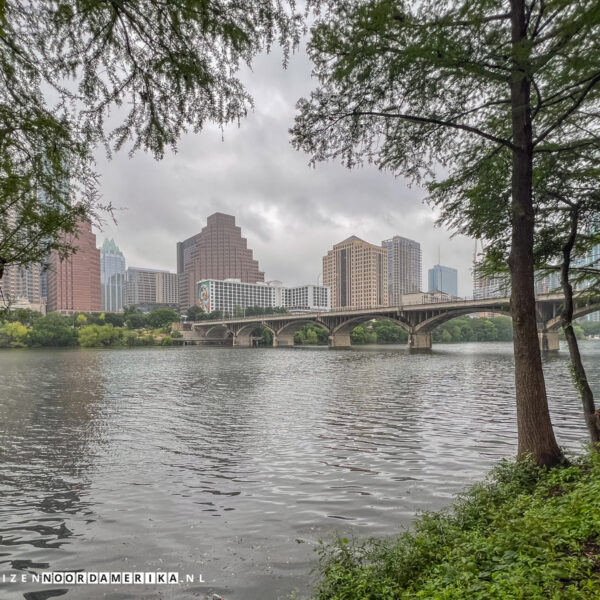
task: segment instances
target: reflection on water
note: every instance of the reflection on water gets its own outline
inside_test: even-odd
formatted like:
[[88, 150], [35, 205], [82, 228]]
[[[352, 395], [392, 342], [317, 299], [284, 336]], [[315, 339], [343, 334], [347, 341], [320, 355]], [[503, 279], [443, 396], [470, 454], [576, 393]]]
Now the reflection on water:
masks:
[[[284, 597], [294, 588], [307, 589], [314, 544], [334, 529], [366, 535], [385, 535], [403, 530], [419, 510], [436, 509], [448, 503], [452, 495], [485, 473], [500, 457], [514, 454], [516, 444], [511, 344], [437, 345], [432, 355], [410, 355], [401, 347], [375, 347], [336, 353], [323, 348], [286, 350], [199, 348], [114, 350], [10, 351], [0, 353], [0, 498], [0, 574], [67, 570], [106, 571], [177, 571], [181, 574], [203, 574], [206, 583], [159, 587], [103, 586], [103, 598], [203, 598], [211, 591], [230, 599], [249, 600]], [[551, 410], [560, 444], [573, 450], [581, 447], [586, 435], [579, 404], [568, 377], [566, 352], [545, 359]], [[0, 583], [2, 597], [40, 599], [62, 594], [71, 599], [98, 597], [89, 586], [68, 588]], [[595, 393], [600, 395], [600, 344], [591, 342], [582, 346]]]

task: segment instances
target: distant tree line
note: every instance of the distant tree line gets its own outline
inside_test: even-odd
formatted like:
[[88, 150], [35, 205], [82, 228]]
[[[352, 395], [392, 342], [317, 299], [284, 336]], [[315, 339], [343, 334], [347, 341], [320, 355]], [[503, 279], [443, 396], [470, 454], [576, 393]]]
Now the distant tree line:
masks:
[[[508, 317], [499, 316], [486, 318], [459, 317], [448, 321], [438, 326], [432, 333], [433, 343], [489, 342], [500, 341], [512, 341], [512, 320]], [[369, 344], [404, 344], [408, 342], [408, 333], [400, 326], [391, 320], [381, 319], [362, 324], [354, 328], [351, 334], [352, 345]], [[306, 324], [294, 334], [295, 344], [306, 345], [328, 344], [328, 331], [313, 324]], [[586, 321], [580, 321], [574, 328], [578, 339], [584, 339], [588, 336], [600, 335], [600, 322]], [[564, 336], [561, 330], [560, 335], [563, 340]]]
[[[0, 316], [0, 348], [49, 347], [79, 346], [84, 347], [104, 347], [162, 345], [170, 345], [182, 334], [171, 330], [172, 323], [179, 321], [180, 317], [173, 309], [160, 308], [146, 314], [133, 307], [122, 313], [78, 313], [68, 316], [53, 313], [43, 316], [39, 312], [23, 309], [3, 312]], [[432, 332], [433, 343], [512, 341], [512, 323], [509, 317], [498, 316], [487, 318], [458, 317], [442, 324]], [[351, 341], [353, 345], [372, 344], [407, 344], [408, 336], [407, 331], [391, 320], [381, 319], [361, 324], [351, 331]], [[294, 334], [294, 344], [299, 345], [328, 345], [328, 330], [314, 324], [308, 323], [301, 326]], [[578, 339], [600, 335], [600, 321], [590, 321], [580, 320], [573, 328]], [[258, 326], [252, 334], [259, 337], [259, 346], [273, 346], [273, 333], [269, 328]], [[212, 319], [222, 319], [223, 315], [217, 312], [208, 314], [201, 311], [201, 318], [192, 311], [195, 320]], [[248, 311], [265, 310], [259, 306], [246, 309], [246, 316], [253, 316]], [[281, 313], [279, 309], [272, 309], [271, 315]], [[562, 331], [558, 334], [564, 339]]]
[[0, 348], [49, 347], [66, 347], [70, 346], [97, 347], [173, 345], [173, 339], [182, 336], [178, 331], [171, 331], [171, 324], [179, 319], [179, 315], [171, 309], [160, 308], [146, 314], [134, 309], [122, 314], [116, 313], [102, 313], [98, 314], [78, 313], [68, 316], [53, 313], [43, 316], [37, 312], [29, 310], [4, 311], [0, 325]]

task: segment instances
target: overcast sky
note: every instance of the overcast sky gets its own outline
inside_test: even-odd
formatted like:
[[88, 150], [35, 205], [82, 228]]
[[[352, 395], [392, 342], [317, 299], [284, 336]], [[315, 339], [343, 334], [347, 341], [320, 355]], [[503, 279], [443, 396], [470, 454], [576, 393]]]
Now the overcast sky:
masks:
[[244, 72], [243, 79], [255, 101], [255, 110], [241, 124], [228, 127], [223, 135], [215, 126], [182, 138], [176, 154], [171, 153], [158, 163], [150, 155], [141, 153], [130, 159], [124, 151], [108, 161], [100, 154], [98, 160], [103, 198], [122, 210], [116, 212], [117, 224], [107, 223], [97, 235], [98, 247], [106, 237], [112, 237], [123, 252], [128, 266], [176, 270], [176, 243], [199, 232], [205, 225], [207, 216], [218, 211], [234, 215], [267, 280], [278, 279], [287, 284], [316, 283], [322, 268], [322, 258], [333, 245], [353, 234], [375, 244], [396, 234], [420, 242], [423, 255], [423, 287], [427, 288], [427, 270], [441, 258], [441, 263], [459, 270], [459, 295], [472, 295], [470, 271], [474, 242], [464, 237], [451, 238], [448, 232], [434, 226], [435, 214], [423, 201], [425, 190], [370, 166], [351, 171], [336, 163], [323, 163], [314, 168], [308, 166], [308, 156], [291, 148], [288, 129], [292, 126], [297, 98], [308, 95], [315, 83], [310, 74], [311, 65], [302, 51], [293, 56], [286, 71], [281, 68], [281, 52], [257, 57], [251, 71]]

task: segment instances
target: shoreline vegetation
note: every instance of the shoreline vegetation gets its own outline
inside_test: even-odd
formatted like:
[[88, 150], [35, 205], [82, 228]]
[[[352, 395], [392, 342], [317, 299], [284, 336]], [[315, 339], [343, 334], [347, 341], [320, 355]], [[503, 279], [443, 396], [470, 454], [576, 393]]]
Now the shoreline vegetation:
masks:
[[[129, 310], [124, 313], [102, 313], [98, 314], [78, 313], [68, 316], [52, 313], [44, 316], [34, 311], [21, 309], [0, 313], [0, 348], [81, 347], [85, 348], [102, 347], [168, 346], [175, 345], [182, 334], [172, 328], [173, 323], [179, 321], [180, 317], [173, 309], [159, 308], [147, 314], [136, 310]], [[494, 342], [512, 340], [512, 325], [509, 317], [467, 317], [453, 319], [440, 325], [432, 334], [434, 343]], [[389, 319], [377, 319], [359, 325], [352, 330], [351, 339], [353, 345], [386, 344], [407, 344], [409, 334], [400, 326]], [[295, 345], [328, 345], [328, 331], [311, 323], [300, 326], [294, 335]], [[600, 335], [600, 322], [582, 321], [574, 326], [577, 338], [581, 340]], [[273, 337], [271, 330], [259, 327], [255, 332], [260, 338], [259, 346], [271, 346]]]
[[600, 453], [590, 451], [565, 466], [549, 468], [539, 467], [532, 460], [502, 461], [483, 482], [474, 485], [457, 499], [450, 509], [421, 515], [408, 532], [396, 537], [359, 542], [342, 538], [318, 548], [320, 558], [314, 600], [483, 600], [513, 598], [526, 598], [530, 600], [572, 600], [600, 598]]

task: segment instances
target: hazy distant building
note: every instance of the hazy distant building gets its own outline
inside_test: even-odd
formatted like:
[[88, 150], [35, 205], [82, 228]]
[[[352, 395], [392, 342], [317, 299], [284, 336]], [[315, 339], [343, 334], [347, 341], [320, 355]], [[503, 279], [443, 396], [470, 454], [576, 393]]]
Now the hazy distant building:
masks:
[[449, 302], [462, 299], [455, 296], [439, 290], [432, 290], [427, 292], [420, 292], [402, 295], [400, 299], [400, 305], [428, 304], [445, 302]]
[[536, 271], [535, 276], [535, 295], [555, 293], [562, 293], [560, 281], [560, 276], [558, 272], [554, 272], [543, 275]]
[[122, 312], [124, 299], [124, 286], [126, 266], [124, 255], [112, 239], [106, 239], [103, 244], [100, 251], [101, 267], [101, 278], [102, 310], [108, 312]]
[[485, 276], [478, 272], [476, 263], [473, 268], [473, 299], [478, 300], [487, 298], [504, 297], [510, 296], [510, 283], [505, 278], [490, 276]]
[[330, 309], [329, 299], [331, 294], [327, 287], [319, 285], [310, 285], [287, 287], [278, 281], [272, 281], [267, 283], [261, 282], [255, 284], [245, 283], [238, 279], [231, 278], [224, 280], [215, 280], [211, 279], [198, 282], [197, 287], [197, 305], [206, 312], [220, 311], [228, 315], [233, 315], [236, 308], [243, 310], [250, 307], [272, 308], [279, 307], [287, 308], [291, 312], [325, 311]]
[[400, 297], [404, 294], [416, 293], [422, 290], [422, 253], [418, 242], [399, 236], [383, 241], [382, 245], [387, 251], [388, 289], [389, 305], [400, 305]]
[[[41, 282], [41, 266], [38, 262], [26, 266], [11, 264], [5, 266], [2, 278], [0, 280], [0, 307], [8, 305], [12, 308], [27, 308], [44, 313], [44, 305], [45, 301], [42, 297]], [[11, 235], [18, 231], [18, 219], [17, 214], [13, 209], [9, 208], [2, 213], [3, 221], [0, 234]], [[21, 243], [26, 244], [28, 240], [21, 240]]]
[[179, 303], [178, 277], [176, 273], [168, 272], [159, 272], [156, 285], [156, 294], [157, 302], [163, 304], [178, 305]]
[[3, 276], [0, 280], [0, 307], [3, 301], [12, 308], [26, 308], [40, 312], [45, 312], [45, 301], [42, 297], [41, 292], [41, 267], [39, 263], [35, 263], [27, 267], [15, 265], [9, 265], [5, 267]]
[[177, 274], [162, 270], [132, 267], [128, 267], [126, 272], [125, 289], [125, 306], [129, 306], [146, 307], [150, 309], [154, 306], [168, 306], [177, 307], [179, 303], [178, 300], [178, 291]]
[[264, 282], [264, 272], [259, 270], [258, 261], [254, 260], [252, 250], [247, 247], [247, 241], [241, 234], [241, 228], [235, 225], [235, 216], [215, 212], [207, 218], [207, 224], [201, 232], [177, 244], [177, 270], [179, 286], [179, 301], [182, 311], [191, 306], [197, 301], [197, 282], [204, 280], [223, 280], [233, 278], [240, 279], [241, 282], [254, 284], [258, 282]]
[[285, 286], [279, 281], [271, 281], [267, 284], [275, 289], [275, 306], [279, 306], [287, 308], [291, 312], [322, 312], [331, 310], [331, 292], [330, 288], [324, 285], [319, 285], [309, 284], [289, 287]]
[[432, 268], [428, 270], [428, 291], [432, 292], [433, 291], [438, 290], [455, 297], [458, 295], [457, 288], [457, 278], [458, 273], [457, 269], [437, 264]]
[[323, 258], [323, 284], [331, 289], [331, 307], [336, 308], [344, 307], [365, 308], [380, 306], [388, 305], [388, 265], [387, 248], [371, 244], [355, 236], [352, 236], [335, 245]]
[[102, 308], [100, 265], [100, 251], [96, 246], [96, 236], [93, 234], [90, 221], [83, 221], [79, 223], [77, 235], [70, 235], [64, 236], [67, 242], [76, 248], [76, 252], [62, 261], [57, 252], [53, 250], [48, 271], [48, 288], [47, 311], [69, 313], [81, 311], [86, 312], [100, 312]]

